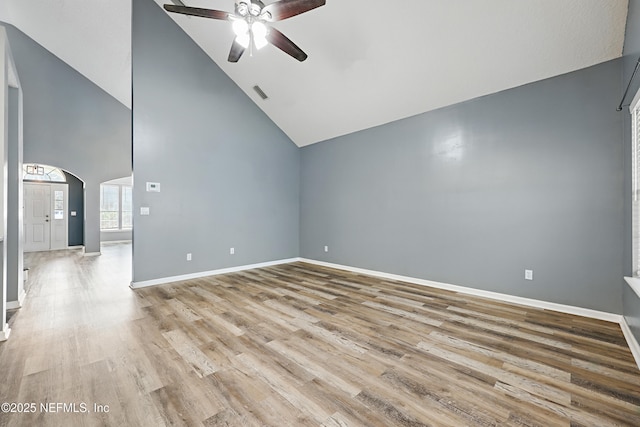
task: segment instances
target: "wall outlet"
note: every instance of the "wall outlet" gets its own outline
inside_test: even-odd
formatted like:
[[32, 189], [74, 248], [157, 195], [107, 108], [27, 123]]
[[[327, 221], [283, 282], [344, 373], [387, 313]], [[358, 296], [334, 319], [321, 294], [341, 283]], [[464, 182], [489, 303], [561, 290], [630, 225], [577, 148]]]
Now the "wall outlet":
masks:
[[328, 252], [329, 250], [328, 246], [325, 245], [324, 248], [324, 252]]
[[187, 253], [186, 255], [186, 259], [187, 261], [191, 261], [192, 259], [192, 255], [191, 253]]
[[141, 207], [140, 210], [140, 215], [150, 215], [150, 208], [148, 207]]
[[533, 280], [533, 270], [525, 270], [525, 280]]
[[234, 255], [235, 253], [235, 248], [231, 247], [229, 251], [230, 255]]

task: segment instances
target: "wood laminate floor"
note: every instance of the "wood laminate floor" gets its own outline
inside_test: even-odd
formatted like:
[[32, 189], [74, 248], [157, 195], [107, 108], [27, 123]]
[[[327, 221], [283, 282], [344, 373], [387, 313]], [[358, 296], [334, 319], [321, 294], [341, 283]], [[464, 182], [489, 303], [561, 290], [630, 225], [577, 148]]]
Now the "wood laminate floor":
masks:
[[127, 288], [130, 277], [130, 245], [105, 245], [101, 257], [84, 257], [77, 251], [30, 254], [25, 261], [31, 265], [28, 296], [24, 307], [11, 319], [12, 337], [0, 345], [0, 401], [37, 406], [32, 413], [0, 413], [0, 425], [235, 426], [481, 426], [502, 425], [535, 426], [640, 426], [640, 375], [618, 325], [599, 321], [298, 263], [188, 281], [134, 291]]

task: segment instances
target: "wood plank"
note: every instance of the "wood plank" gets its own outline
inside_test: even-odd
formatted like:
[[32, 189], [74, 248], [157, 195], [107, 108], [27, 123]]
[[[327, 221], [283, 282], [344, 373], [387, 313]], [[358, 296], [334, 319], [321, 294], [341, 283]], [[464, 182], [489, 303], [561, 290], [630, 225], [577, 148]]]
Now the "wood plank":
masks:
[[0, 394], [6, 401], [27, 402], [88, 401], [111, 406], [109, 413], [75, 414], [0, 414], [0, 425], [89, 425], [366, 426], [483, 426], [506, 425], [549, 426], [640, 426], [640, 375], [618, 325], [585, 318], [303, 263], [295, 263], [190, 280], [132, 291], [127, 287], [130, 279], [130, 245], [115, 244], [104, 246], [102, 257], [85, 258], [76, 250], [27, 255], [26, 262], [31, 269], [26, 305], [11, 318], [12, 337], [0, 345]]

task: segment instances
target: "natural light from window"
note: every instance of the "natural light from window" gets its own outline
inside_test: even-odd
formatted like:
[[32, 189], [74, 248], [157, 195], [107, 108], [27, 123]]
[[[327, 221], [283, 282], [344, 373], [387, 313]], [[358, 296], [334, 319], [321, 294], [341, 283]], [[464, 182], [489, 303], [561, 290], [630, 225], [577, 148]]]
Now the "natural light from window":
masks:
[[127, 184], [117, 183], [102, 183], [100, 189], [100, 229], [104, 231], [114, 230], [126, 230], [131, 229], [133, 225], [132, 210], [132, 186]]
[[629, 285], [640, 298], [640, 89], [630, 105], [630, 109], [632, 126], [632, 205], [632, 233], [633, 277], [624, 277]]
[[53, 166], [37, 164], [23, 164], [23, 180], [33, 181], [54, 182], [66, 182], [66, 176], [62, 170]]

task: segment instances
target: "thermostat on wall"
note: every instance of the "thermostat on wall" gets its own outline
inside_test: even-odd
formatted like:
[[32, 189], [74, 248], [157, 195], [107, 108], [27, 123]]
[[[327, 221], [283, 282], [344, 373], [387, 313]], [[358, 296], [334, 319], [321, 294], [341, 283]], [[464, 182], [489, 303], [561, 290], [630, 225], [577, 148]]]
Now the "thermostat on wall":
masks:
[[149, 192], [160, 192], [160, 183], [151, 182], [147, 182], [146, 185], [146, 191]]

